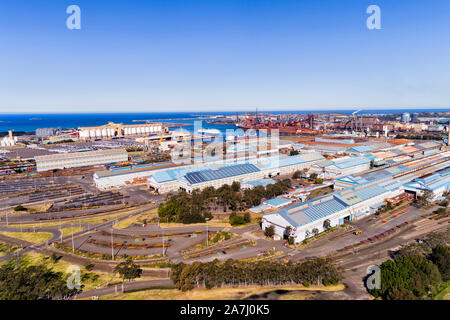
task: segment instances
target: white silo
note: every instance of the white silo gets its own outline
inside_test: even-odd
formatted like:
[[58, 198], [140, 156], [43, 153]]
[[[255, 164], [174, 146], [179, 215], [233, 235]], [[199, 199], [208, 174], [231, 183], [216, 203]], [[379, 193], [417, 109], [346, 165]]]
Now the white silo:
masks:
[[136, 135], [137, 132], [136, 128], [132, 127], [134, 128], [131, 128], [131, 133], [132, 135]]
[[103, 130], [102, 128], [101, 135], [103, 137], [107, 137], [108, 135], [108, 131], [105, 127]]
[[145, 127], [145, 132], [148, 133], [150, 132], [150, 127], [148, 126]]
[[100, 138], [102, 133], [101, 130], [102, 129], [96, 129], [95, 132], [96, 137], [99, 138]]
[[136, 134], [141, 134], [141, 127], [137, 127], [136, 130]]
[[96, 131], [94, 130], [90, 130], [90, 138], [95, 138], [96, 135]]
[[108, 136], [110, 137], [114, 136], [114, 129], [110, 128], [108, 130]]

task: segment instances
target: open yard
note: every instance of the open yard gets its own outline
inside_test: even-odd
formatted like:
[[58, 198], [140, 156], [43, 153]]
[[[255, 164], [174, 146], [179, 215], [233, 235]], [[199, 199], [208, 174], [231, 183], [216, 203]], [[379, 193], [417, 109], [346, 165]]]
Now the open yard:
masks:
[[192, 290], [187, 292], [183, 292], [177, 289], [169, 288], [158, 288], [134, 292], [113, 294], [102, 297], [99, 299], [110, 300], [241, 300], [253, 295], [257, 295], [279, 290], [295, 291], [302, 290], [306, 292], [311, 291], [341, 291], [346, 287], [341, 284], [334, 286], [315, 286], [305, 287], [301, 285], [283, 286], [272, 286], [262, 287], [254, 286], [234, 288], [197, 289]]
[[52, 235], [51, 233], [43, 232], [30, 233], [12, 232], [0, 232], [0, 234], [13, 238], [19, 239], [30, 242], [34, 243], [39, 244], [51, 239]]

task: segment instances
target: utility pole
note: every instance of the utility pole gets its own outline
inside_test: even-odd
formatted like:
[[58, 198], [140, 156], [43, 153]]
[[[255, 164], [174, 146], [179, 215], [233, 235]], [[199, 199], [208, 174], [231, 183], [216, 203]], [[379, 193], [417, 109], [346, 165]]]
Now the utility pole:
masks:
[[9, 225], [8, 222], [8, 212], [6, 212], [6, 225], [8, 226]]
[[63, 238], [62, 230], [62, 226], [61, 223], [59, 227], [60, 235], [60, 239], [61, 237], [60, 241], [62, 244]]
[[162, 238], [162, 246], [163, 244], [162, 249], [162, 253], [164, 257], [164, 231], [163, 229]]
[[113, 229], [111, 229], [111, 240], [112, 256], [112, 260], [114, 260], [114, 252], [113, 237]]

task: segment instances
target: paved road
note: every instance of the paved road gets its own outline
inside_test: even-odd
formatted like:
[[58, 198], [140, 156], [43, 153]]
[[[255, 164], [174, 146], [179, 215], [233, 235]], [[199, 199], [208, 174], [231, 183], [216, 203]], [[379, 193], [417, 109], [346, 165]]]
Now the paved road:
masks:
[[[123, 287], [124, 291], [135, 290], [140, 290], [149, 289], [153, 287], [166, 287], [174, 285], [173, 281], [169, 279], [164, 279], [160, 280], [153, 280], [130, 282], [124, 282]], [[103, 288], [86, 291], [79, 294], [72, 299], [79, 299], [91, 297], [97, 297], [115, 293], [122, 291], [122, 284], [118, 284], [120, 285], [115, 285]]]

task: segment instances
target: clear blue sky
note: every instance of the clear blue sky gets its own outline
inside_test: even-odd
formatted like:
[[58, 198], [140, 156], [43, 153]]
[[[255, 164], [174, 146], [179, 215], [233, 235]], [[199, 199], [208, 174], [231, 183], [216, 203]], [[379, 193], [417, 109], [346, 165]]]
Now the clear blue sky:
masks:
[[[0, 0], [0, 112], [90, 112], [140, 111], [145, 112], [183, 111], [228, 111], [250, 109], [275, 110], [375, 108], [449, 108], [450, 102], [450, 0], [390, 0], [384, 1], [326, 0], [206, 0], [202, 1], [180, 0], [107, 0]], [[82, 30], [66, 29], [66, 7], [72, 4], [80, 5], [82, 13]], [[381, 7], [382, 30], [369, 31], [366, 27], [366, 9], [372, 3]]]

